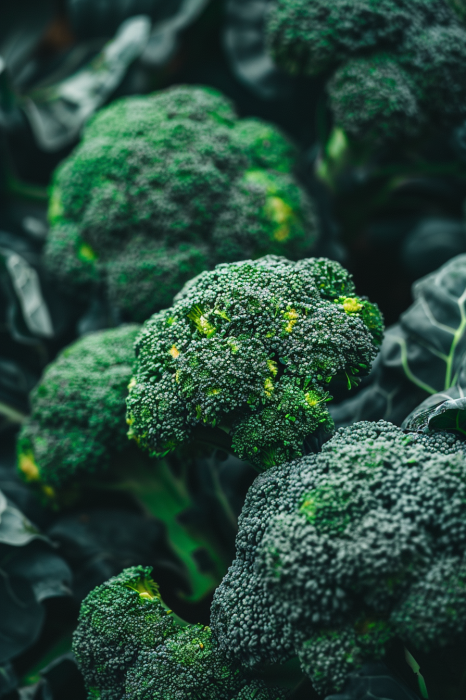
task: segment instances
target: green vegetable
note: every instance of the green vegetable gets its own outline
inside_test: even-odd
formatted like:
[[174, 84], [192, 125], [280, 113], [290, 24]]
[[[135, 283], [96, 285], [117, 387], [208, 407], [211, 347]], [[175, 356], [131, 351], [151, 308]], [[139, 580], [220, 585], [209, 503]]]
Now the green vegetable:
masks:
[[31, 393], [31, 415], [21, 430], [18, 441], [19, 468], [26, 480], [30, 482], [39, 481], [47, 486], [48, 495], [53, 498], [53, 490], [79, 478], [84, 474], [103, 473], [110, 469], [116, 454], [122, 454], [128, 446], [124, 428], [125, 414], [124, 402], [134, 363], [133, 344], [140, 329], [138, 325], [127, 325], [113, 330], [103, 331], [86, 336], [63, 350], [54, 362], [47, 367], [41, 381]]
[[174, 555], [183, 562], [190, 589], [189, 597], [198, 600], [216, 587], [228, 565], [210, 526], [191, 528], [181, 516], [194, 507], [193, 496], [189, 490], [185, 474], [192, 461], [185, 455], [173, 467], [166, 461], [151, 460], [128, 441], [125, 417], [125, 400], [135, 360], [132, 346], [140, 328], [134, 324], [89, 335], [66, 348], [46, 370], [41, 381], [31, 394], [32, 412], [19, 434], [17, 449], [19, 470], [25, 481], [37, 486], [45, 497], [56, 506], [72, 505], [83, 489], [97, 489], [103, 493], [116, 490], [132, 495], [144, 510], [163, 522], [167, 529], [169, 544]]
[[86, 298], [99, 285], [125, 319], [142, 321], [155, 311], [170, 305], [174, 294], [194, 275], [220, 262], [259, 257], [267, 253], [284, 254], [295, 259], [308, 255], [317, 235], [317, 224], [312, 203], [295, 178], [296, 152], [291, 143], [273, 126], [256, 119], [239, 120], [227, 99], [211, 88], [180, 86], [147, 96], [120, 99], [98, 113], [87, 125], [81, 143], [56, 171], [52, 188], [49, 211], [51, 227], [45, 251], [45, 261], [49, 269], [60, 282]]
[[327, 87], [336, 128], [342, 129], [351, 139], [378, 147], [409, 141], [440, 127], [448, 128], [460, 122], [466, 114], [464, 67], [466, 63], [466, 28], [460, 23], [465, 10], [454, 0], [448, 4], [442, 0], [339, 0], [329, 3], [324, 0], [275, 0], [271, 5], [267, 29], [268, 42], [277, 64], [293, 74], [315, 75], [324, 74], [330, 78]]
[[280, 689], [268, 689], [263, 681], [246, 673], [236, 664], [228, 661], [219, 650], [209, 627], [198, 624], [189, 624], [178, 618], [164, 605], [157, 586], [151, 578], [151, 568], [134, 567], [125, 570], [91, 592], [82, 604], [73, 646], [77, 661], [91, 697], [118, 700], [123, 696], [129, 700], [197, 700], [280, 700], [286, 696]]
[[[402, 642], [418, 660], [418, 652], [443, 659], [453, 647], [464, 651], [466, 640], [466, 461], [463, 444], [447, 433], [409, 434], [385, 421], [375, 423], [361, 422], [337, 432], [323, 447], [321, 452], [275, 468], [259, 476], [249, 490], [240, 519], [236, 558], [215, 594], [212, 609], [211, 627], [227, 657], [253, 668], [265, 662], [282, 663], [297, 653], [303, 670], [321, 695], [343, 689], [350, 673], [365, 662], [383, 659], [388, 649]], [[447, 697], [460, 697], [463, 669], [441, 666], [440, 679]], [[431, 668], [427, 660], [421, 668], [428, 689]]]
[[332, 426], [326, 406], [332, 381], [342, 379], [350, 389], [368, 370], [381, 340], [383, 325], [379, 309], [364, 298], [356, 297], [351, 277], [338, 263], [323, 259], [306, 259], [297, 263], [271, 256], [259, 260], [220, 265], [210, 272], [204, 272], [186, 286], [172, 307], [155, 315], [144, 325], [136, 344], [137, 364], [127, 400], [129, 436], [153, 456], [163, 457], [187, 441], [217, 445], [232, 451], [241, 459], [247, 459], [260, 471], [303, 453], [303, 440], [319, 430], [331, 430]]

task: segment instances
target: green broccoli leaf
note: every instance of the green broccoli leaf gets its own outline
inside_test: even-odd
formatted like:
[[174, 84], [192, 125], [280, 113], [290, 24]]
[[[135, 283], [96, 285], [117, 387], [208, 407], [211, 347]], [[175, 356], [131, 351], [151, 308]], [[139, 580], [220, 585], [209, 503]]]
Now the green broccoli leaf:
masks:
[[[331, 409], [331, 413], [337, 426], [342, 426], [360, 420], [388, 420], [398, 425], [424, 400], [440, 392], [447, 392], [457, 384], [466, 352], [466, 255], [459, 255], [432, 273], [414, 283], [413, 288], [414, 304], [399, 318], [399, 323], [387, 330], [381, 347], [381, 351], [370, 378], [370, 385], [356, 396]], [[441, 399], [428, 407], [441, 403]]]
[[12, 504], [5, 497], [0, 490], [0, 665], [21, 653], [35, 642], [41, 630], [46, 613], [41, 602], [52, 597], [70, 595], [71, 573], [67, 564], [52, 549], [52, 543]]
[[[408, 416], [403, 423], [403, 428], [410, 430], [415, 430], [423, 432], [427, 432], [443, 430], [456, 432], [466, 438], [466, 397], [459, 398], [448, 398], [439, 403], [429, 406], [427, 403], [429, 399], [423, 403]], [[436, 394], [435, 399], [446, 396], [443, 394]]]
[[0, 544], [4, 544], [16, 546], [23, 546], [35, 539], [41, 539], [51, 544], [50, 540], [39, 532], [39, 531], [4, 495], [0, 490]]

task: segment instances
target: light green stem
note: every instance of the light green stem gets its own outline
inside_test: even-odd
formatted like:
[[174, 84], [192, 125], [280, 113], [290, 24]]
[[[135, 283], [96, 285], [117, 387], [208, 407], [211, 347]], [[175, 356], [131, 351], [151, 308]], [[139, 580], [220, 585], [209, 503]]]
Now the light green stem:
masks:
[[[166, 460], [147, 460], [133, 454], [131, 456], [131, 464], [122, 465], [124, 477], [113, 487], [132, 494], [142, 506], [146, 512], [163, 522], [166, 528], [168, 541], [173, 551], [185, 565], [192, 592], [184, 597], [191, 601], [199, 601], [214, 590], [219, 584], [230, 562], [224, 560], [220, 548], [215, 542], [214, 538], [190, 525], [185, 525], [179, 517], [192, 506], [192, 501], [182, 478], [177, 479]], [[202, 570], [196, 556], [203, 549], [212, 565], [208, 569]]]
[[461, 316], [461, 320], [460, 324], [456, 330], [453, 339], [447, 361], [447, 365], [445, 379], [445, 384], [444, 389], [447, 390], [452, 386], [452, 371], [456, 348], [461, 339], [466, 328], [466, 317], [464, 305], [464, 302], [466, 298], [466, 289], [458, 301]]

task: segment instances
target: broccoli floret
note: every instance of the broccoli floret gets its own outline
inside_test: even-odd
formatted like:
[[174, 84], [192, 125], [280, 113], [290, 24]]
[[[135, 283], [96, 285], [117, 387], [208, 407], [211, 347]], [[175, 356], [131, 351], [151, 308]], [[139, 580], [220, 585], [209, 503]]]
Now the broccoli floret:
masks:
[[248, 677], [239, 665], [227, 660], [219, 650], [210, 628], [199, 624], [192, 624], [180, 629], [152, 651], [144, 651], [138, 657], [138, 661], [127, 673], [125, 687], [125, 700], [280, 700], [286, 697], [285, 691], [275, 688], [268, 688], [263, 680]]
[[127, 400], [129, 435], [153, 456], [162, 457], [187, 440], [215, 440], [261, 469], [302, 454], [303, 440], [319, 428], [332, 429], [325, 403], [331, 398], [328, 389], [334, 378], [344, 378], [350, 388], [369, 368], [381, 339], [383, 324], [378, 308], [365, 299], [356, 296], [351, 276], [337, 263], [322, 259], [307, 259], [294, 263], [282, 258], [271, 256], [257, 260], [217, 266], [214, 271], [204, 272], [188, 284], [172, 307], [156, 314], [144, 325], [136, 344], [138, 362]]
[[135, 662], [142, 651], [152, 649], [163, 643], [167, 637], [174, 634], [178, 624], [163, 603], [157, 586], [152, 579], [150, 567], [133, 567], [112, 578], [89, 593], [81, 605], [78, 626], [74, 633], [73, 646], [75, 655], [87, 687], [99, 691], [95, 695], [102, 698], [120, 700], [127, 670]]
[[18, 441], [18, 461], [20, 470], [28, 481], [40, 481], [52, 489], [81, 477], [83, 473], [104, 472], [110, 465], [114, 456], [128, 447], [125, 427], [125, 399], [135, 359], [133, 345], [140, 329], [139, 325], [126, 325], [116, 329], [98, 332], [82, 338], [61, 352], [55, 361], [47, 367], [41, 380], [30, 395], [31, 415], [21, 430]]
[[285, 70], [294, 74], [317, 75], [333, 68], [350, 56], [384, 47], [396, 46], [403, 36], [406, 24], [412, 17], [408, 19], [403, 7], [396, 8], [395, 4], [389, 0], [378, 2], [346, 0], [337, 0], [329, 4], [323, 0], [274, 0], [270, 7], [267, 31], [267, 39], [277, 64]]
[[323, 0], [275, 0], [271, 5], [267, 31], [268, 41], [277, 63], [289, 72], [310, 75], [326, 74], [329, 79], [328, 90], [336, 128], [341, 129], [356, 140], [376, 146], [405, 141], [441, 126], [450, 127], [464, 119], [466, 112], [464, 67], [466, 63], [466, 29], [461, 23], [461, 12], [455, 12], [456, 0], [448, 4], [442, 0], [337, 0], [329, 4]]
[[174, 295], [190, 277], [220, 262], [259, 257], [265, 253], [282, 254], [297, 259], [309, 254], [317, 234], [317, 224], [312, 202], [295, 177], [296, 155], [294, 147], [278, 129], [257, 119], [238, 119], [227, 99], [210, 88], [181, 86], [147, 96], [120, 99], [98, 113], [87, 125], [81, 142], [55, 173], [49, 211], [51, 227], [45, 250], [46, 264], [55, 277], [86, 298], [98, 284], [126, 319], [142, 321], [155, 311], [168, 306]]
[[424, 435], [406, 432], [385, 421], [374, 423], [362, 422], [338, 431], [319, 453], [275, 468], [259, 476], [250, 489], [240, 518], [236, 558], [215, 594], [212, 609], [212, 629], [227, 656], [251, 667], [263, 662], [282, 662], [297, 653], [303, 670], [310, 678], [319, 693], [342, 689], [349, 673], [367, 660], [382, 659], [393, 640], [400, 639], [409, 648], [431, 651], [452, 643], [465, 641], [466, 617], [465, 555], [466, 537], [466, 462], [463, 444], [449, 434]]
[[372, 50], [397, 49], [408, 33], [418, 31], [433, 24], [440, 26], [448, 26], [457, 24], [455, 15], [442, 0], [351, 0], [336, 0], [332, 3], [327, 3], [323, 0], [274, 0], [269, 12], [267, 31], [267, 39], [277, 63], [291, 73], [314, 75], [330, 70], [352, 56], [368, 54]]
[[99, 492], [119, 490], [131, 495], [146, 513], [150, 513], [165, 524], [170, 547], [175, 558], [183, 562], [191, 599], [200, 599], [213, 590], [220, 580], [227, 566], [220, 544], [211, 534], [205, 521], [194, 530], [181, 515], [195, 508], [195, 492], [190, 490], [183, 476], [191, 463], [186, 455], [180, 455], [175, 465], [150, 459], [128, 440], [125, 402], [135, 360], [133, 345], [140, 328], [134, 324], [112, 330], [101, 331], [82, 338], [64, 350], [46, 370], [41, 381], [31, 394], [32, 412], [20, 431], [17, 447], [19, 471], [24, 479], [37, 487], [54, 507], [65, 507], [73, 504], [80, 496], [83, 489], [99, 488]]
[[151, 569], [147, 567], [133, 567], [122, 572], [91, 592], [82, 603], [77, 630], [74, 634], [73, 648], [90, 696], [104, 700], [179, 700], [260, 700], [280, 700], [286, 696], [281, 689], [269, 689], [261, 679], [249, 675], [233, 662], [227, 660], [218, 647], [209, 627], [198, 624], [189, 624], [178, 618], [164, 605], [157, 586], [151, 577]]
[[373, 56], [353, 58], [338, 68], [328, 84], [330, 104], [336, 123], [344, 128], [346, 135], [358, 140], [362, 132], [373, 144], [384, 143], [391, 140], [398, 140], [409, 135], [415, 136], [419, 131], [425, 117], [418, 100], [415, 88], [407, 72], [388, 55], [378, 54]]

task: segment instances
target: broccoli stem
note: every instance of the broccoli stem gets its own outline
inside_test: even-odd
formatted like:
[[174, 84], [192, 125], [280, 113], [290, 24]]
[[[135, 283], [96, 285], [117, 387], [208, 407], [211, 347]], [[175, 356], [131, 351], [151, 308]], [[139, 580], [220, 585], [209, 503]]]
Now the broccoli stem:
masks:
[[[184, 524], [181, 515], [194, 506], [186, 485], [186, 478], [175, 476], [167, 460], [148, 460], [133, 451], [130, 456], [128, 452], [116, 467], [115, 474], [122, 474], [117, 483], [111, 484], [110, 488], [121, 490], [131, 494], [145, 512], [163, 522], [166, 528], [168, 541], [173, 551], [185, 566], [191, 589], [191, 594], [183, 596], [187, 601], [196, 602], [204, 598], [216, 588], [225, 574], [230, 562], [226, 561], [212, 534], [202, 531], [191, 524]], [[127, 459], [132, 460], [129, 467]]]

